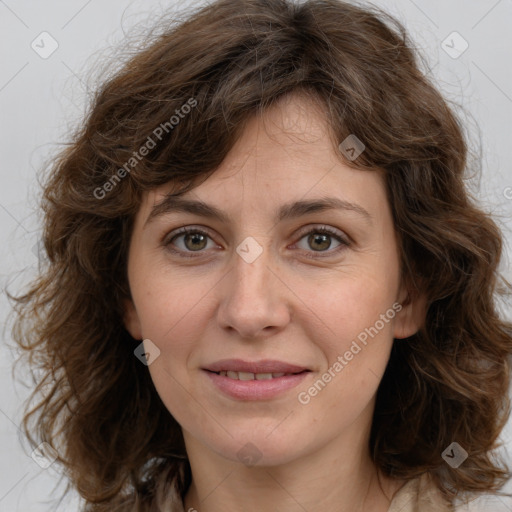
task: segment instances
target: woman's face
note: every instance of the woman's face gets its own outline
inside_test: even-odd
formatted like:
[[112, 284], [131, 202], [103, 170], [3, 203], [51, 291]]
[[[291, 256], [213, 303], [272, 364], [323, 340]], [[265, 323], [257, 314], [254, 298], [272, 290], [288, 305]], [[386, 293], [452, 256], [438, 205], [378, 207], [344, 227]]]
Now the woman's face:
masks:
[[[256, 465], [279, 464], [360, 437], [369, 430], [376, 392], [387, 363], [394, 337], [403, 339], [417, 331], [420, 321], [413, 304], [400, 306], [408, 294], [400, 285], [397, 241], [382, 175], [375, 171], [354, 170], [344, 164], [328, 139], [326, 121], [306, 98], [291, 96], [266, 113], [266, 127], [255, 117], [218, 170], [202, 184], [180, 198], [180, 209], [164, 201], [171, 185], [155, 189], [146, 195], [136, 218], [129, 254], [128, 275], [133, 301], [127, 304], [125, 323], [133, 337], [145, 341], [151, 377], [164, 404], [183, 428], [186, 443], [201, 446], [223, 457]], [[191, 233], [178, 233], [185, 226]]]

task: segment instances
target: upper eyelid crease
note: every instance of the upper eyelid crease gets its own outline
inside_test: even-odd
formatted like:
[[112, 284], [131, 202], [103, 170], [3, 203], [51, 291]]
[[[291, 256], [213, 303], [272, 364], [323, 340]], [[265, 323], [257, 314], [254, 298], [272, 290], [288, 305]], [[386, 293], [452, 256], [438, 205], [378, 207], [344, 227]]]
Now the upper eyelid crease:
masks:
[[[352, 246], [352, 240], [345, 234], [337, 228], [325, 225], [320, 225], [316, 226], [310, 226], [299, 231], [298, 235], [299, 237], [298, 242], [304, 238], [309, 234], [316, 233], [323, 233], [335, 239], [340, 243], [340, 247], [332, 251], [322, 251], [318, 251], [318, 256], [320, 259], [323, 252], [324, 252], [328, 255], [333, 255], [340, 251], [343, 246], [348, 247]], [[171, 232], [172, 236], [169, 235], [165, 236], [162, 242], [164, 246], [171, 245], [171, 242], [177, 238], [192, 233], [201, 233], [213, 241], [214, 241], [209, 230], [202, 227], [184, 226], [175, 232]], [[178, 250], [173, 249], [172, 252], [183, 252], [182, 248]]]
[[[364, 208], [357, 204], [348, 202], [334, 197], [325, 197], [317, 199], [306, 201], [301, 200], [283, 205], [280, 207], [275, 216], [279, 222], [286, 220], [297, 218], [304, 215], [336, 209], [337, 210], [353, 211], [359, 214], [369, 225], [373, 225], [373, 218]], [[230, 220], [229, 216], [224, 212], [211, 205], [198, 200], [190, 200], [177, 196], [167, 195], [164, 200], [154, 206], [153, 207], [144, 224], [144, 229], [150, 222], [163, 215], [175, 212], [182, 212], [189, 213], [206, 218], [215, 219], [227, 224]]]
[[[349, 238], [348, 235], [338, 228], [331, 227], [327, 225], [318, 224], [320, 225], [306, 226], [296, 231], [296, 236], [300, 236], [300, 238], [312, 233], [318, 232], [342, 239]], [[184, 226], [171, 231], [163, 237], [163, 240], [172, 240], [180, 236], [192, 233], [201, 233], [213, 240], [210, 229], [205, 227], [192, 225], [190, 226]]]

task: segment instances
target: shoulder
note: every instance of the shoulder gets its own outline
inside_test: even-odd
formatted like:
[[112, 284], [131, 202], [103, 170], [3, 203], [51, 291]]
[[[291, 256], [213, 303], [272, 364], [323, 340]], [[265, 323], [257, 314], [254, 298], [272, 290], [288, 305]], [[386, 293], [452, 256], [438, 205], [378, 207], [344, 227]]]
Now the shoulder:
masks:
[[446, 501], [432, 481], [429, 475], [425, 473], [419, 477], [408, 481], [395, 494], [390, 505], [388, 512], [456, 512], [456, 509]]

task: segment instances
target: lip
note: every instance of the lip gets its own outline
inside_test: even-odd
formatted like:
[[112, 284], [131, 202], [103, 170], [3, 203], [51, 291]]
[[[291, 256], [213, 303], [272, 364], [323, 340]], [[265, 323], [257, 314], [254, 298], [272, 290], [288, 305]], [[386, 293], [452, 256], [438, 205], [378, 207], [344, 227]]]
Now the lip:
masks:
[[211, 372], [229, 371], [257, 373], [299, 373], [309, 369], [305, 367], [292, 364], [276, 360], [271, 360], [269, 359], [252, 362], [246, 361], [239, 359], [224, 359], [215, 362], [203, 368], [203, 370], [207, 370]]
[[245, 401], [256, 400], [266, 400], [274, 398], [295, 387], [309, 375], [310, 371], [273, 378], [268, 380], [237, 380], [226, 376], [222, 376], [204, 369], [203, 373], [208, 377], [215, 387], [223, 393], [231, 398]]
[[[255, 362], [250, 362], [237, 359], [226, 359], [215, 362], [202, 369], [204, 373], [215, 387], [224, 394], [232, 398], [245, 401], [254, 400], [268, 400], [276, 397], [295, 387], [304, 380], [311, 370], [304, 367], [274, 360], [263, 360]], [[215, 373], [221, 371], [229, 371], [259, 373], [287, 373], [287, 375], [266, 380], [238, 380]]]

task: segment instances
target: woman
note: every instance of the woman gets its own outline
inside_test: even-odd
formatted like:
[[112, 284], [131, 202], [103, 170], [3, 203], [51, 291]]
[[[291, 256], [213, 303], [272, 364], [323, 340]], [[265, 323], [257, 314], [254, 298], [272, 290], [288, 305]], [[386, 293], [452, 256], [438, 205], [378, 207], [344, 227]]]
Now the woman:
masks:
[[502, 240], [495, 222], [473, 204], [463, 182], [467, 150], [459, 123], [441, 96], [420, 71], [402, 25], [385, 14], [334, 0], [312, 0], [297, 4], [283, 0], [220, 0], [203, 8], [177, 27], [167, 28], [102, 86], [83, 126], [55, 164], [44, 190], [45, 245], [50, 263], [31, 289], [19, 298], [15, 336], [34, 366], [46, 372], [37, 389], [44, 391], [25, 418], [25, 429], [35, 445], [51, 446], [90, 511], [322, 510], [387, 512], [448, 511], [464, 499], [500, 490], [510, 473], [492, 457], [497, 438], [508, 416], [509, 359], [512, 348], [512, 326], [499, 318], [495, 305]]

